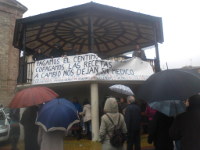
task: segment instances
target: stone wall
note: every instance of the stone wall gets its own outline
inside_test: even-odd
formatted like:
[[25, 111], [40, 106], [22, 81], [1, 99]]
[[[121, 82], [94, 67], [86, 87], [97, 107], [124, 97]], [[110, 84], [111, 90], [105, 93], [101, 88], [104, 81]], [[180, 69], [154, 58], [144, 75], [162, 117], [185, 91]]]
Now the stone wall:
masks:
[[11, 100], [14, 95], [16, 86], [17, 84], [18, 68], [19, 54], [19, 50], [13, 47], [12, 42], [13, 44], [13, 38], [15, 23], [16, 19], [21, 18], [23, 14], [27, 9], [26, 7], [19, 3], [15, 0], [0, 0], [0, 104], [2, 104], [5, 106], [7, 106]]

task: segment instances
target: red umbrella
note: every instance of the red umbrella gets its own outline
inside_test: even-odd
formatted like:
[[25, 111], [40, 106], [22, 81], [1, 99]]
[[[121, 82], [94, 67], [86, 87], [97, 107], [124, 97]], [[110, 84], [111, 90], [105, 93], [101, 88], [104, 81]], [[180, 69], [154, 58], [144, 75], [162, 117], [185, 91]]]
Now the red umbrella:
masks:
[[14, 97], [9, 105], [10, 108], [19, 108], [31, 106], [41, 104], [57, 97], [59, 95], [52, 90], [46, 87], [40, 86], [36, 86], [38, 87], [33, 87], [22, 90], [17, 93]]

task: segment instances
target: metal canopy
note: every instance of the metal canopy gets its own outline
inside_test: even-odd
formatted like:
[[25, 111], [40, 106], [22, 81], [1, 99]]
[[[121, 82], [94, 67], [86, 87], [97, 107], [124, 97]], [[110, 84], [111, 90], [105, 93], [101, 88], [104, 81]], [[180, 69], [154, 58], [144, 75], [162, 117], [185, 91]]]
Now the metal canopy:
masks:
[[[79, 54], [91, 52], [98, 54], [100, 56], [107, 57], [120, 54], [134, 50], [133, 49], [135, 44], [139, 44], [143, 47], [151, 46], [158, 42], [161, 43], [163, 42], [162, 18], [151, 16], [122, 9], [95, 3], [91, 2], [85, 4], [68, 8], [37, 15], [17, 20], [16, 23], [13, 44], [16, 48], [23, 50], [24, 49], [31, 54], [33, 52], [40, 47], [47, 56], [52, 49], [55, 43], [59, 43], [65, 51], [74, 50]], [[25, 46], [22, 45], [25, 43]]]

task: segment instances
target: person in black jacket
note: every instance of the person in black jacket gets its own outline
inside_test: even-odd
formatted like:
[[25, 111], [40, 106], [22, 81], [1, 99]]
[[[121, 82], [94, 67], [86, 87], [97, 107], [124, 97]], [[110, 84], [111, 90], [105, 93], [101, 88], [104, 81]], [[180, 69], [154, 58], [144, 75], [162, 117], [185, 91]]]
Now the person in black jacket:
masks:
[[33, 60], [36, 61], [42, 60], [46, 58], [46, 56], [42, 53], [41, 49], [38, 49], [33, 56]]
[[135, 150], [141, 150], [140, 139], [140, 131], [141, 115], [141, 110], [139, 106], [135, 104], [135, 97], [133, 96], [128, 96], [127, 99], [128, 106], [126, 107], [125, 114], [125, 120], [127, 128], [127, 150], [131, 150], [133, 149], [133, 145], [135, 146]]
[[11, 128], [10, 132], [10, 136], [9, 141], [10, 139], [11, 147], [12, 147], [11, 150], [19, 150], [17, 147], [18, 140], [19, 140], [20, 133], [20, 129], [19, 120], [20, 116], [19, 112], [20, 114], [19, 108], [14, 108], [16, 109], [12, 108], [14, 109], [10, 109], [10, 120], [11, 118], [10, 123], [10, 128]]
[[24, 136], [25, 150], [39, 150], [39, 146], [37, 142], [38, 130], [39, 129], [38, 125], [35, 124], [36, 119], [38, 110], [38, 106], [31, 106], [26, 109], [22, 115], [22, 117], [20, 121], [21, 125], [22, 124], [24, 128]]
[[50, 55], [49, 53], [50, 58], [62, 57], [64, 53], [64, 52], [59, 43], [56, 43], [55, 42], [54, 47], [50, 53]]
[[186, 112], [183, 113], [177, 116], [174, 121], [171, 127], [169, 132], [171, 137], [175, 140], [180, 140], [180, 142], [181, 150], [200, 150], [200, 95], [198, 94], [189, 98], [189, 105]]
[[155, 150], [173, 150], [173, 140], [170, 138], [169, 133], [169, 129], [173, 121], [173, 117], [169, 117], [162, 113], [157, 111], [153, 117], [153, 118], [149, 125], [149, 131], [148, 142], [149, 144], [153, 143], [155, 147]]

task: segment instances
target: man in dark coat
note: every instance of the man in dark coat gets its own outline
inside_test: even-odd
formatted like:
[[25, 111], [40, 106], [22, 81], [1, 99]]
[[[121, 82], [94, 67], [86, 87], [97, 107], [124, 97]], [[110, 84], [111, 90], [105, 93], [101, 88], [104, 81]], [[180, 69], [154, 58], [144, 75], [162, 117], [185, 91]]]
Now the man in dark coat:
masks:
[[173, 117], [169, 117], [162, 113], [157, 111], [153, 117], [149, 125], [149, 131], [148, 142], [150, 145], [153, 141], [155, 148], [155, 150], [173, 150], [173, 140], [170, 138], [169, 133], [169, 129], [173, 121]]
[[146, 60], [146, 56], [144, 51], [142, 50], [141, 49], [139, 44], [138, 44], [135, 46], [135, 50], [133, 52], [132, 57], [138, 57], [142, 59], [142, 60]]
[[10, 138], [11, 148], [12, 146], [11, 150], [18, 150], [17, 145], [19, 139], [20, 133], [20, 128], [19, 121], [20, 115], [19, 108], [15, 108], [17, 109], [10, 109], [10, 120], [11, 118], [10, 123], [10, 129], [11, 127], [10, 134]]
[[189, 106], [186, 112], [183, 113], [176, 117], [170, 129], [170, 136], [175, 140], [180, 140], [181, 144], [181, 150], [200, 150], [200, 95], [195, 95], [189, 98]]
[[64, 53], [62, 48], [61, 47], [59, 43], [55, 43], [54, 47], [50, 53], [50, 55], [49, 53], [50, 58], [62, 57]]
[[33, 56], [33, 60], [36, 61], [42, 60], [46, 58], [46, 56], [42, 53], [41, 49], [38, 49]]
[[141, 115], [141, 111], [139, 106], [135, 104], [135, 97], [133, 96], [128, 96], [127, 99], [128, 106], [126, 107], [125, 114], [125, 120], [127, 128], [127, 150], [131, 150], [133, 149], [133, 145], [135, 145], [135, 150], [139, 150], [141, 149], [140, 142], [140, 131]]
[[38, 130], [38, 125], [35, 124], [36, 119], [37, 115], [38, 107], [36, 106], [30, 106], [32, 107], [28, 107], [24, 112], [20, 121], [21, 125], [22, 124], [24, 128], [24, 136], [25, 150], [39, 150], [39, 146], [37, 142]]

